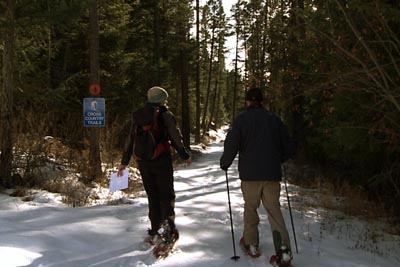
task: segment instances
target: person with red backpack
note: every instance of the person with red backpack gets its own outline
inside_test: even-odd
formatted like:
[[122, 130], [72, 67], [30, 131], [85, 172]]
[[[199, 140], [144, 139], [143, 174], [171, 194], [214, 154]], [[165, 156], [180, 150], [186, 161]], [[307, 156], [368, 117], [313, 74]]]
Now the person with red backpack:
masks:
[[178, 235], [175, 224], [175, 213], [174, 209], [175, 199], [173, 168], [171, 150], [171, 146], [176, 150], [178, 154], [187, 164], [191, 164], [191, 157], [183, 143], [181, 134], [177, 126], [174, 116], [168, 109], [166, 105], [168, 96], [167, 90], [158, 86], [149, 89], [147, 93], [148, 101], [144, 106], [133, 112], [131, 128], [126, 143], [121, 162], [118, 171], [118, 176], [122, 176], [122, 172], [129, 163], [132, 156], [134, 157], [137, 163], [148, 199], [149, 213], [149, 218], [151, 223], [151, 227], [148, 231], [149, 236], [148, 241], [151, 243], [159, 237], [161, 225], [168, 228], [167, 238], [175, 238], [171, 235]]

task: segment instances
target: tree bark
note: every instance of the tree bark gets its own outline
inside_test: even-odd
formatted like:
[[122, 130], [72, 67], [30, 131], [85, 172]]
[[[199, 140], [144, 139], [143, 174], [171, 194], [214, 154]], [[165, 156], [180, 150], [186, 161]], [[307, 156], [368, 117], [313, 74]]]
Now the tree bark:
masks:
[[289, 52], [290, 71], [292, 72], [292, 78], [293, 80], [291, 84], [292, 108], [293, 130], [293, 137], [296, 143], [299, 157], [307, 157], [306, 146], [304, 111], [305, 98], [304, 95], [304, 86], [300, 70], [302, 69], [299, 57], [301, 50], [302, 43], [306, 37], [305, 34], [305, 25], [304, 21], [299, 13], [299, 10], [304, 10], [304, 4], [303, 0], [292, 0], [291, 11], [291, 21], [292, 23], [291, 28], [293, 29]]
[[[220, 77], [222, 76], [221, 72], [222, 68], [220, 62], [223, 62], [220, 60], [218, 60], [218, 63], [216, 63], [216, 75], [214, 83], [213, 97], [212, 98], [210, 116], [208, 124], [206, 129], [207, 133], [211, 128], [212, 123], [215, 122], [217, 121], [213, 121], [217, 118], [216, 115], [217, 111], [216, 113], [217, 98], [219, 90]], [[218, 50], [217, 54], [220, 59], [222, 55], [220, 55], [221, 52], [223, 48], [223, 44], [219, 43]]]
[[200, 9], [199, 0], [196, 0], [196, 54], [196, 120], [195, 139], [195, 143], [200, 143], [201, 133], [200, 129], [201, 125], [200, 126], [201, 114], [201, 104], [200, 83]]
[[211, 88], [211, 82], [213, 71], [213, 59], [214, 55], [215, 29], [216, 26], [215, 26], [213, 22], [213, 26], [211, 40], [211, 45], [210, 58], [208, 74], [207, 90], [206, 95], [204, 108], [203, 112], [202, 125], [202, 129], [205, 130], [206, 126], [207, 117], [208, 109], [209, 99]]
[[236, 32], [236, 36], [235, 55], [234, 74], [234, 82], [233, 91], [232, 110], [232, 115], [231, 122], [233, 122], [236, 116], [237, 105], [237, 101], [238, 81], [238, 68], [239, 48], [239, 30], [237, 30]]
[[190, 147], [190, 120], [189, 97], [189, 90], [188, 71], [187, 46], [187, 41], [185, 27], [183, 24], [181, 27], [181, 44], [180, 55], [181, 69], [180, 73], [182, 98], [182, 131], [183, 141], [185, 145], [189, 150]]
[[[99, 84], [99, 36], [98, 13], [98, 0], [90, 0], [90, 84]], [[88, 183], [99, 179], [102, 175], [100, 149], [99, 141], [100, 137], [100, 128], [89, 128], [89, 142], [90, 146], [89, 155], [89, 166]]]
[[13, 121], [13, 101], [14, 79], [13, 70], [14, 72], [14, 56], [15, 34], [14, 2], [15, 0], [7, 0], [6, 6], [5, 17], [7, 22], [5, 36], [3, 56], [3, 85], [0, 91], [0, 147], [0, 180], [3, 186], [8, 187], [12, 186], [11, 174], [12, 176], [13, 146], [12, 121]]
[[160, 19], [160, 14], [159, 1], [157, 0], [154, 4], [154, 62], [156, 70], [155, 72], [156, 76], [154, 81], [156, 85], [160, 85], [161, 81], [161, 69], [160, 71], [161, 66], [160, 61], [161, 63], [161, 40]]

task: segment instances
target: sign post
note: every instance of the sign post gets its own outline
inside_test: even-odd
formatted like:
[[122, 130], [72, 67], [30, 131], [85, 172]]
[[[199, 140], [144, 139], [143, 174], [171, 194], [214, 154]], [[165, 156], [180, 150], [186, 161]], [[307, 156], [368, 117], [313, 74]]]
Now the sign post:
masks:
[[105, 127], [105, 99], [103, 98], [84, 98], [83, 109], [84, 126], [87, 127]]

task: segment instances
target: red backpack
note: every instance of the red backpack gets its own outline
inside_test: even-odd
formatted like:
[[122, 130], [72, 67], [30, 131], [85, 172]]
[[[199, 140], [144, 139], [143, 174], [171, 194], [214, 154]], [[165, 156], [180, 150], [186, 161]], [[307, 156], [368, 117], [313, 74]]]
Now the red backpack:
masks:
[[146, 106], [139, 109], [133, 113], [133, 119], [134, 127], [133, 135], [134, 141], [133, 150], [133, 154], [137, 159], [144, 160], [152, 160], [156, 159], [159, 155], [166, 151], [170, 151], [170, 144], [167, 137], [167, 133], [163, 123], [161, 113], [167, 110], [162, 107], [146, 105]]

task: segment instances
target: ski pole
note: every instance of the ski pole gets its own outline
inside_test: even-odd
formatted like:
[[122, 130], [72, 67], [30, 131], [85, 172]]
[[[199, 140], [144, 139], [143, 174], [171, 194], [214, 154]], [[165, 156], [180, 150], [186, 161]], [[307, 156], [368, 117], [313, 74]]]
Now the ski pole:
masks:
[[293, 219], [291, 208], [291, 206], [289, 196], [287, 184], [286, 177], [283, 165], [282, 167], [283, 179], [284, 181], [287, 197], [288, 204], [289, 210], [291, 221], [292, 227], [294, 238], [296, 250], [297, 255], [298, 253], [298, 249], [296, 236], [294, 224]]
[[234, 256], [231, 257], [231, 259], [236, 261], [241, 257], [236, 255], [236, 251], [234, 235], [233, 223], [232, 214], [231, 206], [230, 195], [229, 189], [228, 176], [227, 170], [225, 171], [226, 177], [226, 183], [227, 187], [228, 201], [230, 217], [231, 228], [232, 238], [233, 244]]

